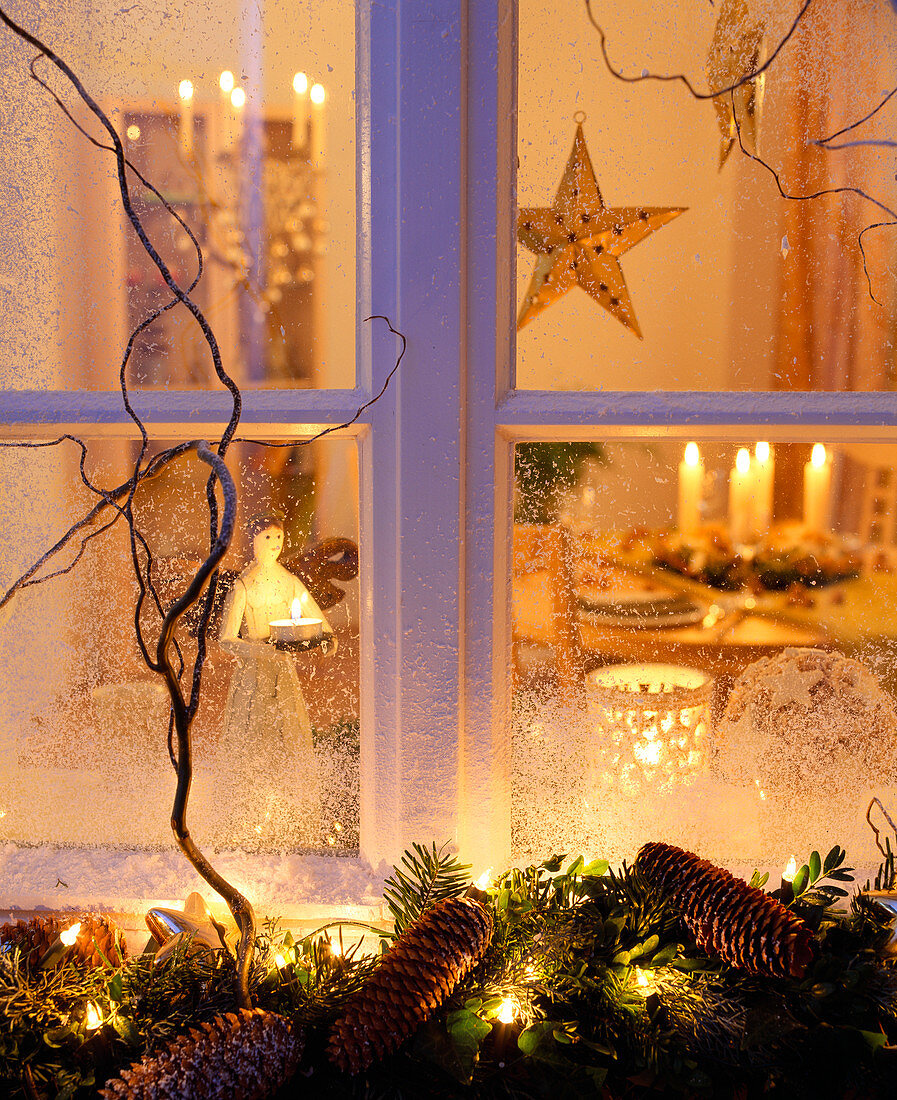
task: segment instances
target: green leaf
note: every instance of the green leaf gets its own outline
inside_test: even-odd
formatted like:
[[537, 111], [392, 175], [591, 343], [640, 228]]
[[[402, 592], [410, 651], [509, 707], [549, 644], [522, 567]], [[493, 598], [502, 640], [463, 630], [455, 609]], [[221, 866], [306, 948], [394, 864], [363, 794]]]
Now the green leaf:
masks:
[[845, 854], [837, 843], [829, 852], [826, 856], [823, 862], [823, 871], [827, 874], [842, 862]]
[[680, 949], [680, 945], [676, 943], [668, 943], [663, 946], [653, 957], [650, 961], [645, 962], [644, 966], [654, 968], [669, 965], [676, 956]]
[[809, 876], [809, 869], [807, 865], [803, 865], [797, 872], [794, 877], [791, 884], [792, 890], [795, 898], [800, 897], [807, 888]]
[[581, 854], [568, 866], [566, 873], [568, 878], [580, 873], [584, 865], [584, 860]]
[[808, 864], [810, 880], [813, 884], [820, 878], [822, 868], [821, 859], [819, 853], [814, 850], [810, 855]]
[[47, 1030], [43, 1035], [43, 1040], [46, 1045], [52, 1048], [60, 1048], [65, 1045], [68, 1039], [73, 1035], [73, 1031], [67, 1026], [59, 1026]]
[[603, 877], [607, 872], [610, 866], [609, 861], [602, 859], [595, 859], [584, 865], [581, 872], [583, 878], [593, 877], [596, 878]]
[[885, 1045], [887, 1040], [885, 1035], [880, 1032], [873, 1032], [862, 1030], [858, 1031], [870, 1048], [875, 1051], [881, 1048]]
[[140, 1043], [140, 1035], [138, 1030], [131, 1019], [126, 1016], [116, 1013], [112, 1019], [112, 1025], [116, 1032], [130, 1045], [135, 1046]]
[[122, 998], [122, 977], [121, 973], [116, 973], [107, 985], [108, 994], [110, 1001], [116, 1002], [120, 1002]]

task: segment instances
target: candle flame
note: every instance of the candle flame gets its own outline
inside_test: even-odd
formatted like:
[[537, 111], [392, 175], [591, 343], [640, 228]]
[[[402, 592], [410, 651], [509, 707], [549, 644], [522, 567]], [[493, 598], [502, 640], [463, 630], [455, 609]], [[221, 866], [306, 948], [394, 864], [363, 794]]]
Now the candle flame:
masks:
[[301, 599], [297, 598], [292, 601], [291, 608], [291, 619], [294, 623], [299, 621], [302, 617]]
[[225, 70], [220, 75], [219, 80], [219, 84], [221, 91], [228, 96], [233, 90], [235, 86], [235, 80], [233, 72]]
[[95, 1030], [101, 1026], [102, 1022], [102, 1017], [97, 1007], [93, 1002], [88, 1002], [85, 1023], [86, 1030]]
[[232, 106], [236, 109], [241, 109], [245, 106], [246, 98], [245, 90], [241, 88], [234, 88], [231, 93], [230, 96]]
[[513, 1022], [516, 1016], [516, 1008], [513, 1001], [509, 999], [502, 1000], [497, 1016], [498, 1021], [504, 1024], [508, 1024]]
[[312, 102], [316, 104], [323, 104], [326, 97], [326, 92], [324, 87], [319, 83], [315, 83], [310, 90], [310, 97]]
[[689, 442], [686, 446], [684, 454], [684, 460], [687, 465], [693, 467], [699, 465], [700, 457], [698, 446], [695, 442]]
[[192, 99], [194, 94], [194, 87], [192, 81], [184, 79], [180, 82], [178, 88], [178, 94], [180, 99], [184, 101], [188, 101]]
[[741, 448], [737, 453], [735, 465], [736, 469], [739, 473], [744, 474], [748, 472], [750, 467], [750, 456], [749, 451], [745, 448]]
[[812, 466], [821, 467], [825, 464], [827, 456], [825, 446], [819, 442], [813, 445], [811, 457]]
[[81, 927], [81, 923], [77, 922], [61, 933], [59, 937], [61, 942], [68, 947], [72, 946], [75, 942]]
[[782, 879], [787, 882], [793, 881], [797, 871], [796, 857], [792, 855], [789, 860], [785, 869], [782, 874]]
[[758, 461], [764, 464], [769, 460], [771, 451], [769, 442], [762, 441], [757, 443], [755, 449], [755, 454]]
[[292, 82], [293, 91], [303, 96], [308, 91], [309, 83], [307, 75], [302, 72], [297, 72], [294, 76]]
[[482, 873], [478, 878], [476, 882], [477, 889], [484, 890], [492, 883], [493, 868], [489, 868]]

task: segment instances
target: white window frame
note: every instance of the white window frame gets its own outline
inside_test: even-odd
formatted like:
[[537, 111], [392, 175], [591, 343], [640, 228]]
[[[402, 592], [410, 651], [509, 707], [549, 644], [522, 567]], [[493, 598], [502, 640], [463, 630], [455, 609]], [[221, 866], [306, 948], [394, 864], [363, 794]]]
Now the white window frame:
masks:
[[[897, 439], [897, 398], [881, 393], [548, 392], [513, 389], [513, 331], [516, 12], [513, 0], [359, 0], [356, 37], [359, 141], [357, 370], [355, 390], [245, 390], [242, 427], [268, 437], [295, 438], [349, 419], [382, 385], [394, 359], [394, 341], [362, 318], [385, 313], [408, 338], [408, 353], [390, 389], [343, 434], [357, 439], [360, 471], [361, 606], [361, 849], [372, 865], [394, 860], [412, 841], [453, 839], [477, 870], [502, 864], [510, 854], [510, 752], [506, 691], [510, 646], [510, 561], [513, 447], [520, 439], [734, 438], [760, 426], [765, 439]], [[48, 438], [60, 431], [132, 435], [118, 394], [89, 391], [0, 392], [0, 434]], [[157, 439], [214, 435], [229, 414], [227, 394], [167, 391], [133, 394], [134, 405]]]

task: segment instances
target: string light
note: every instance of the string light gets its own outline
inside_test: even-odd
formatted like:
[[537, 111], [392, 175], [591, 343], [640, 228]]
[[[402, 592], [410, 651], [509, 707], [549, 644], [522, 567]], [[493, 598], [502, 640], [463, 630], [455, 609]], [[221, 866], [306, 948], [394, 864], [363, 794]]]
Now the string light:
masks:
[[504, 999], [501, 1004], [498, 1012], [496, 1018], [500, 1023], [509, 1024], [515, 1020], [517, 1013], [515, 1003], [510, 999]]
[[60, 940], [67, 948], [73, 946], [81, 929], [81, 923], [77, 922], [58, 935]]
[[478, 878], [476, 882], [476, 887], [480, 890], [486, 890], [492, 883], [493, 870], [491, 867], [484, 871]]
[[294, 91], [298, 94], [303, 95], [308, 91], [309, 83], [307, 75], [301, 72], [297, 72], [293, 78], [292, 84]]
[[219, 81], [219, 87], [224, 94], [229, 95], [234, 90], [235, 84], [235, 80], [233, 72], [226, 70], [220, 74]]
[[85, 1026], [86, 1030], [95, 1030], [101, 1026], [102, 1022], [102, 1016], [94, 1002], [88, 1002], [85, 1020]]
[[326, 92], [323, 86], [319, 83], [315, 83], [311, 88], [309, 93], [311, 100], [314, 104], [323, 104], [326, 97]]

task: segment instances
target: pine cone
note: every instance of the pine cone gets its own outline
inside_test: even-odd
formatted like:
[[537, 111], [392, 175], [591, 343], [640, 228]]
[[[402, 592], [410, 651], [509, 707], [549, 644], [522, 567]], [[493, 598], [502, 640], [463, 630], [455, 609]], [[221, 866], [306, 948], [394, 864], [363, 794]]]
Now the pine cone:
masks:
[[729, 964], [752, 973], [777, 977], [802, 978], [813, 956], [813, 937], [808, 927], [777, 900], [692, 853], [664, 843], [648, 843], [638, 853], [636, 868], [655, 889], [663, 893], [680, 911], [683, 921], [701, 950], [717, 955]]
[[[101, 952], [114, 965], [118, 965], [127, 955], [127, 947], [123, 936], [115, 923], [107, 917], [99, 915], [88, 915], [80, 918], [81, 927], [74, 944], [65, 957], [67, 961], [83, 967], [96, 967], [104, 964]], [[34, 917], [28, 922], [21, 921], [5, 924], [0, 928], [0, 948], [8, 952], [18, 948], [26, 965], [33, 970], [38, 966], [40, 959], [61, 932], [72, 926], [76, 921], [70, 918], [63, 920], [53, 916]]]
[[119, 1077], [109, 1080], [98, 1095], [105, 1100], [258, 1100], [271, 1095], [292, 1077], [302, 1053], [303, 1041], [284, 1017], [258, 1009], [241, 1011], [219, 1016], [169, 1043], [166, 1048], [123, 1071]]
[[345, 1072], [356, 1074], [398, 1047], [453, 991], [458, 983], [483, 956], [492, 938], [493, 924], [491, 913], [480, 903], [471, 899], [451, 898], [438, 903], [425, 912], [401, 934], [362, 988], [333, 1026], [328, 1049], [329, 1059]]

